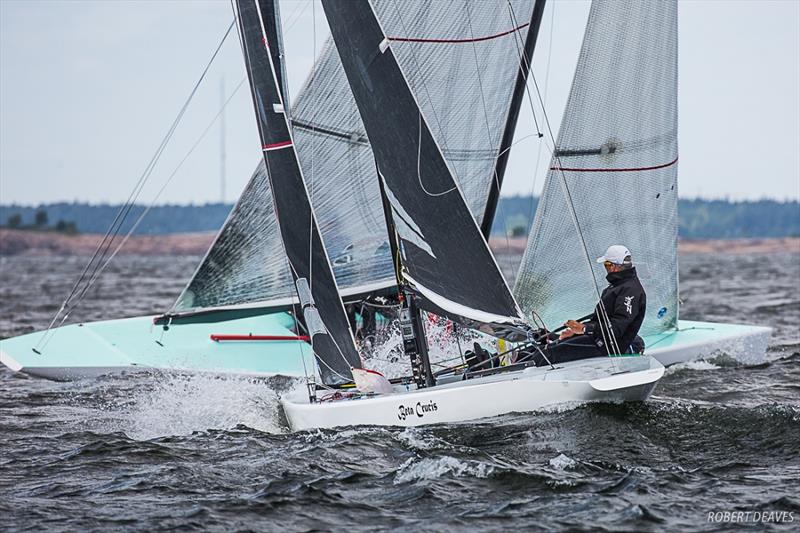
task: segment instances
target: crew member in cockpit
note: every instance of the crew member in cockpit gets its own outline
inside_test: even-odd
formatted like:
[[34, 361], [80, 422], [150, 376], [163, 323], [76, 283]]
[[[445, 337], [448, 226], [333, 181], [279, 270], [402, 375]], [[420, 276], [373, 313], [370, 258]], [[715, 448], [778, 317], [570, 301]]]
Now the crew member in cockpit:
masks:
[[[609, 286], [602, 292], [600, 301], [586, 321], [569, 320], [564, 324], [565, 328], [556, 341], [547, 344], [543, 349], [544, 354], [551, 363], [557, 363], [617, 354], [644, 353], [644, 343], [638, 333], [645, 316], [646, 308], [646, 295], [633, 264], [631, 253], [624, 245], [614, 245], [609, 247], [604, 255], [597, 259], [606, 269]], [[537, 357], [537, 365], [548, 364]]]

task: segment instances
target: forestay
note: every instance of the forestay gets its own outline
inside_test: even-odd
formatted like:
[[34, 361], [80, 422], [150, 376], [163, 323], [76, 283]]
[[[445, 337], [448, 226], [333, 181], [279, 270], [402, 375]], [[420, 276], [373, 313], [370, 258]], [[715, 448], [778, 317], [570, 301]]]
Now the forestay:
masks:
[[536, 310], [550, 327], [590, 313], [597, 301], [597, 290], [605, 286], [603, 266], [594, 264], [590, 275], [583, 247], [571, 213], [570, 201], [592, 262], [614, 243], [628, 246], [647, 294], [647, 316], [642, 329], [642, 335], [676, 327], [678, 314], [677, 240], [677, 6], [675, 1], [643, 2], [636, 0], [596, 1], [592, 4], [579, 60], [551, 164], [514, 291], [524, 310]]
[[272, 200], [285, 256], [288, 260], [300, 304], [299, 308], [312, 341], [314, 352], [320, 362], [319, 369], [323, 382], [327, 384], [343, 383], [352, 379], [351, 368], [361, 366], [347, 318], [317, 225], [305, 185], [285, 112], [278, 74], [281, 62], [281, 42], [275, 29], [278, 23], [275, 13], [276, 0], [236, 0], [235, 7], [245, 61], [249, 78], [269, 183], [273, 194]]
[[521, 313], [475, 221], [395, 57], [391, 40], [387, 38], [367, 0], [342, 2], [323, 0], [323, 7], [345, 71], [366, 129], [391, 211], [391, 218], [398, 236], [404, 283], [417, 293], [419, 306], [467, 325], [505, 337], [518, 337], [522, 320]]
[[[511, 4], [517, 21], [512, 20], [507, 0], [487, 0], [479, 3], [462, 0], [379, 0], [373, 3], [378, 17], [392, 40], [392, 48], [457, 180], [474, 217], [479, 223], [483, 216], [504, 129], [511, 112], [512, 97], [519, 68], [520, 44], [526, 41], [534, 0], [513, 0]], [[320, 226], [342, 294], [351, 294], [393, 285], [394, 276], [372, 153], [356, 106], [334, 45], [328, 40], [292, 111], [293, 135]], [[252, 178], [213, 245], [173, 310], [178, 311], [215, 307], [283, 303], [294, 294], [291, 278], [278, 247], [280, 241], [274, 214], [260, 208], [271, 203], [271, 194], [262, 162]]]

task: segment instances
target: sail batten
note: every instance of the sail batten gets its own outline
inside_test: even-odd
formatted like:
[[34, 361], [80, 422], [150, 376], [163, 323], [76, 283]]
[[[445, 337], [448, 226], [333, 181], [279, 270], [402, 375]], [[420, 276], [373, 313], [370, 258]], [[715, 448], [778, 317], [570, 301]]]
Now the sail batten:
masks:
[[473, 327], [491, 330], [501, 336], [508, 336], [508, 324], [523, 324], [522, 316], [455, 178], [452, 171], [432, 133], [425, 116], [394, 54], [393, 45], [387, 42], [384, 31], [368, 1], [334, 2], [322, 1], [340, 57], [369, 139], [392, 216], [394, 229], [399, 237], [399, 250], [402, 266], [401, 277], [407, 286], [418, 293], [418, 306]]
[[[281, 82], [279, 77], [282, 46], [277, 28], [279, 20], [275, 11], [277, 0], [235, 0], [235, 8], [255, 110], [269, 185], [272, 192], [272, 208], [275, 214], [284, 254], [288, 260], [306, 329], [310, 337], [322, 380], [325, 384], [338, 384], [352, 380], [351, 368], [361, 366], [360, 360], [317, 222], [294, 145], [288, 117], [284, 111]], [[266, 204], [261, 209], [270, 209]]]
[[[576, 70], [552, 159], [514, 291], [524, 310], [534, 310], [552, 327], [592, 311], [598, 288], [585, 267], [586, 257], [581, 242], [585, 242], [592, 259], [601, 255], [609, 245], [622, 244], [630, 250], [640, 279], [647, 293], [647, 315], [641, 329], [642, 336], [676, 327], [678, 314], [677, 235], [677, 169], [678, 165], [677, 120], [677, 4], [674, 0], [643, 2], [636, 0], [593, 1]], [[601, 283], [605, 272], [595, 264], [595, 276]], [[583, 235], [579, 235], [570, 214], [574, 212]]]

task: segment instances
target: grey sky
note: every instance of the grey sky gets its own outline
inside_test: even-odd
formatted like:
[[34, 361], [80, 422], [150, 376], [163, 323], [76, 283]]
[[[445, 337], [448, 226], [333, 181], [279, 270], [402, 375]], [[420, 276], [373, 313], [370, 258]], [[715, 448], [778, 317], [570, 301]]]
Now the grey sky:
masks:
[[[128, 195], [232, 18], [229, 1], [42, 1], [0, 0], [0, 202], [31, 204], [62, 200], [123, 201]], [[679, 8], [680, 76], [680, 189], [682, 197], [800, 198], [800, 0], [732, 1], [682, 1]], [[547, 8], [533, 67], [541, 87], [547, 84], [547, 109], [551, 122], [559, 125], [590, 4], [585, 1], [551, 1]], [[232, 34], [140, 200], [149, 201], [219, 110], [221, 78], [229, 95], [245, 75], [238, 45]], [[310, 0], [290, 0], [282, 2], [290, 92], [295, 95], [311, 69], [315, 39], [318, 50], [328, 34], [321, 7]], [[235, 200], [259, 160], [260, 150], [247, 88], [242, 86], [227, 108], [227, 201]], [[220, 132], [215, 126], [167, 187], [159, 202], [198, 203], [220, 199]], [[534, 172], [540, 140], [528, 136], [534, 132], [530, 109], [523, 107], [516, 138], [522, 139], [512, 152], [503, 194], [539, 192], [550, 153], [545, 149]], [[316, 40], [311, 20], [317, 20]]]

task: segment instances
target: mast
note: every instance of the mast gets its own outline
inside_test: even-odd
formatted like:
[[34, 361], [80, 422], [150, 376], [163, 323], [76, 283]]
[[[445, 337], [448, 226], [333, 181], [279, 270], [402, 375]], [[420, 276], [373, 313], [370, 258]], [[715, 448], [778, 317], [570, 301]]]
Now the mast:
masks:
[[530, 24], [524, 46], [523, 56], [520, 60], [519, 70], [513, 95], [511, 100], [509, 113], [499, 149], [499, 155], [496, 161], [493, 175], [497, 178], [490, 182], [489, 194], [481, 224], [481, 232], [487, 240], [490, 235], [500, 195], [502, 184], [510, 153], [509, 148], [512, 144], [522, 102], [525, 92], [528, 76], [545, 6], [547, 0], [535, 0]]
[[234, 0], [234, 4], [262, 147], [269, 185], [272, 192], [272, 202], [286, 258], [289, 264], [303, 317], [308, 330], [323, 382], [327, 385], [341, 384], [352, 380], [351, 368], [361, 368], [361, 363], [324, 244], [322, 240], [295, 147], [285, 105], [285, 78], [280, 77], [282, 57], [279, 24], [275, 10], [277, 0]]
[[385, 191], [385, 185], [376, 164], [376, 168], [392, 258], [397, 281], [399, 297], [401, 302], [400, 321], [404, 352], [409, 358], [411, 365], [413, 377], [418, 388], [429, 387], [435, 385], [435, 380], [431, 369], [426, 337], [419, 310], [414, 300], [414, 294], [408, 288], [403, 280], [400, 250], [398, 245], [399, 237], [394, 224], [391, 207]]

